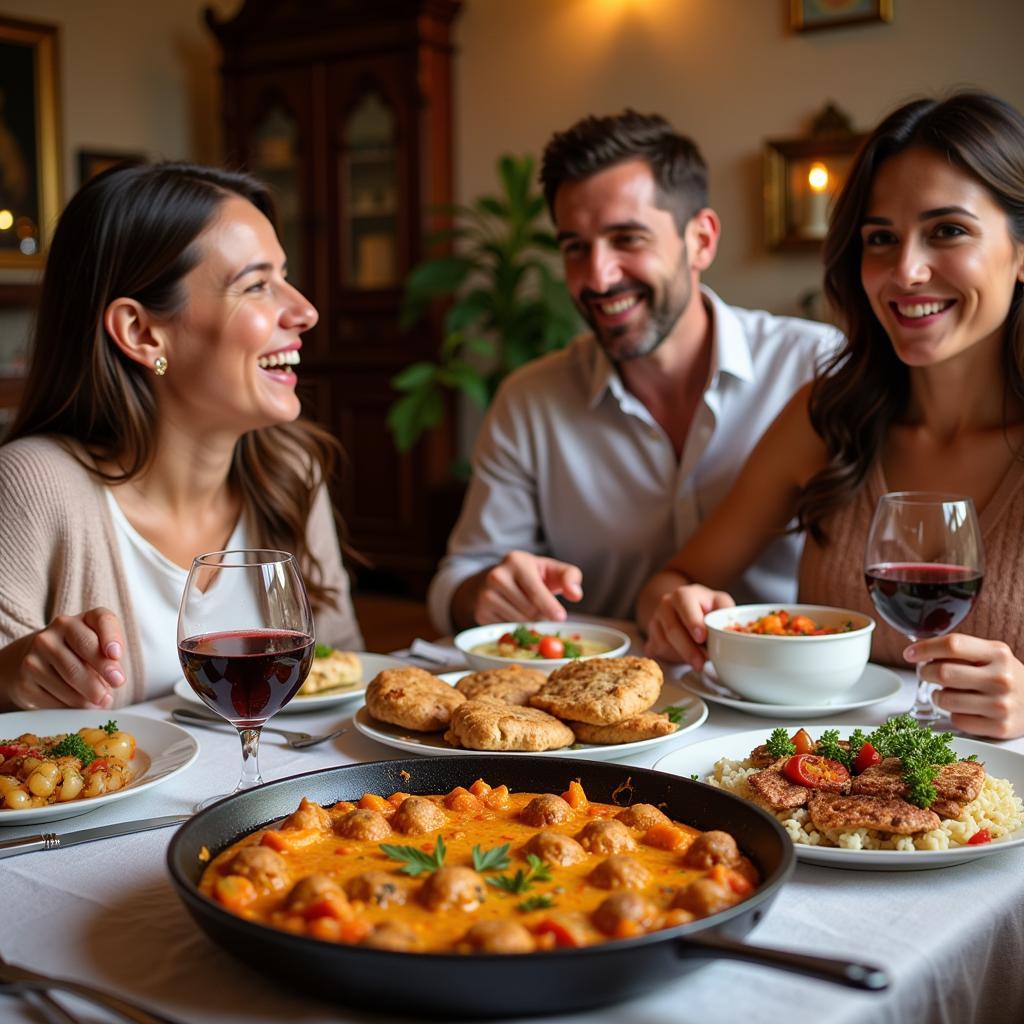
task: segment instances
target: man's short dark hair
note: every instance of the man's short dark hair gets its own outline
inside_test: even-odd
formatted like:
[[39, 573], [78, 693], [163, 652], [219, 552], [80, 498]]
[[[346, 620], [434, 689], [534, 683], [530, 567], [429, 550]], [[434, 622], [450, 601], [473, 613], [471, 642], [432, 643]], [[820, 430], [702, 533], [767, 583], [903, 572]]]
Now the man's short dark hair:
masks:
[[579, 181], [625, 161], [640, 159], [650, 166], [655, 181], [660, 206], [673, 213], [680, 235], [694, 214], [707, 205], [707, 170], [705, 162], [693, 141], [675, 131], [666, 119], [656, 114], [645, 115], [629, 109], [617, 115], [584, 118], [567, 130], [554, 135], [544, 150], [540, 177], [549, 211], [554, 215], [554, 202], [558, 190], [566, 181]]

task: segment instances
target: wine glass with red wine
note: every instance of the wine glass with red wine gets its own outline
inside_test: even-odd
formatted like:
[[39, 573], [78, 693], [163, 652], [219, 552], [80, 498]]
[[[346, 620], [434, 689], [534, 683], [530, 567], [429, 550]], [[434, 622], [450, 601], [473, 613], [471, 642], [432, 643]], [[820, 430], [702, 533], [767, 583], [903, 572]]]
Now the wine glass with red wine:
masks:
[[[973, 501], [965, 497], [927, 492], [897, 492], [881, 495], [872, 521], [865, 552], [865, 578], [869, 594], [881, 618], [914, 641], [943, 635], [955, 629], [970, 611], [981, 590], [984, 572], [981, 536]], [[935, 721], [940, 715], [932, 700], [933, 685], [921, 679], [922, 662], [917, 664], [917, 693], [910, 714], [921, 722]]]
[[[212, 551], [194, 559], [180, 604], [177, 633], [179, 659], [187, 682], [206, 705], [237, 728], [242, 746], [242, 771], [235, 793], [262, 784], [257, 755], [261, 730], [268, 720], [296, 694], [308, 674], [314, 650], [313, 622], [305, 587], [295, 558], [285, 551], [263, 550]], [[197, 811], [221, 798], [216, 796], [196, 806]]]

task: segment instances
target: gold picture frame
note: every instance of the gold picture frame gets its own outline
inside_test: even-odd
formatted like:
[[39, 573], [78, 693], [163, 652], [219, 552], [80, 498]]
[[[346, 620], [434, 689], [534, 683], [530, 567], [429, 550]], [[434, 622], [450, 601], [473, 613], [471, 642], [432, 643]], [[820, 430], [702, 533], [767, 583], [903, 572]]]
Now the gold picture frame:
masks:
[[[766, 140], [763, 153], [763, 198], [765, 241], [769, 250], [811, 253], [820, 251], [832, 202], [843, 184], [857, 150], [867, 135], [854, 131], [847, 115], [829, 101], [815, 119], [810, 133], [803, 137]], [[815, 170], [821, 179], [816, 186], [811, 184]]]
[[873, 22], [892, 22], [894, 0], [790, 0], [790, 27], [799, 32], [819, 30]]
[[0, 268], [38, 268], [43, 265], [48, 244], [61, 205], [58, 67], [58, 27], [54, 25], [0, 17]]

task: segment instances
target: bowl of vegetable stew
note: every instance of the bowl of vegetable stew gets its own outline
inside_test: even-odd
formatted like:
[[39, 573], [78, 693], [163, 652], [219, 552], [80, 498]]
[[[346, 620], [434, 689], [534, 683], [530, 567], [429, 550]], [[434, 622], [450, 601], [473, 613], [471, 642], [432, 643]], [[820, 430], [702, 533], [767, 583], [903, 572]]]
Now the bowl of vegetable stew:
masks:
[[708, 654], [719, 680], [744, 698], [762, 703], [785, 705], [826, 705], [851, 690], [863, 674], [869, 658], [874, 621], [867, 615], [847, 609], [801, 604], [786, 605], [752, 604], [714, 610], [705, 616]]
[[504, 668], [517, 664], [549, 673], [575, 659], [620, 657], [629, 653], [631, 639], [620, 630], [598, 623], [539, 621], [523, 623], [499, 623], [473, 627], [455, 635], [454, 644], [464, 655], [470, 668], [477, 670]]

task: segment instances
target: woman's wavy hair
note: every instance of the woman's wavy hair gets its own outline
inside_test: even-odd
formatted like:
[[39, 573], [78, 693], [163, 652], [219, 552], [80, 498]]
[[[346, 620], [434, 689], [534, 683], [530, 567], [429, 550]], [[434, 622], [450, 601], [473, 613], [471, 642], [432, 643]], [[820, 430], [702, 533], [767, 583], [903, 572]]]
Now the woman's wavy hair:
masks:
[[[154, 374], [123, 354], [109, 336], [103, 323], [105, 309], [115, 298], [130, 297], [163, 319], [180, 312], [186, 297], [182, 280], [202, 259], [201, 233], [212, 223], [225, 200], [236, 195], [249, 201], [274, 223], [274, 209], [267, 189], [252, 176], [181, 162], [114, 167], [89, 181], [69, 202], [58, 223], [47, 260], [24, 395], [4, 442], [44, 433], [73, 438], [93, 457], [120, 469], [107, 473], [85, 458], [82, 465], [109, 485], [127, 481], [146, 471], [156, 455]], [[312, 604], [336, 606], [336, 592], [322, 584], [322, 568], [307, 546], [306, 527], [319, 481], [331, 481], [340, 464], [341, 448], [332, 435], [306, 420], [249, 431], [237, 442], [229, 477], [263, 544], [294, 552], [303, 567]]]
[[[822, 524], [862, 484], [889, 428], [904, 411], [909, 398], [909, 373], [872, 310], [861, 282], [862, 239], [861, 230], [875, 177], [883, 161], [912, 147], [929, 148], [982, 184], [1007, 216], [1010, 233], [1018, 243], [1024, 244], [1024, 117], [1009, 104], [983, 91], [959, 91], [942, 100], [925, 99], [909, 102], [886, 117], [860, 147], [847, 180], [837, 200], [824, 246], [825, 292], [846, 334], [846, 344], [817, 376], [810, 395], [809, 412], [813, 427], [826, 443], [828, 462], [804, 487], [797, 509], [799, 524], [820, 543], [826, 539]], [[1024, 286], [1018, 281], [1007, 313], [1004, 346], [1005, 388], [1024, 401]]]

